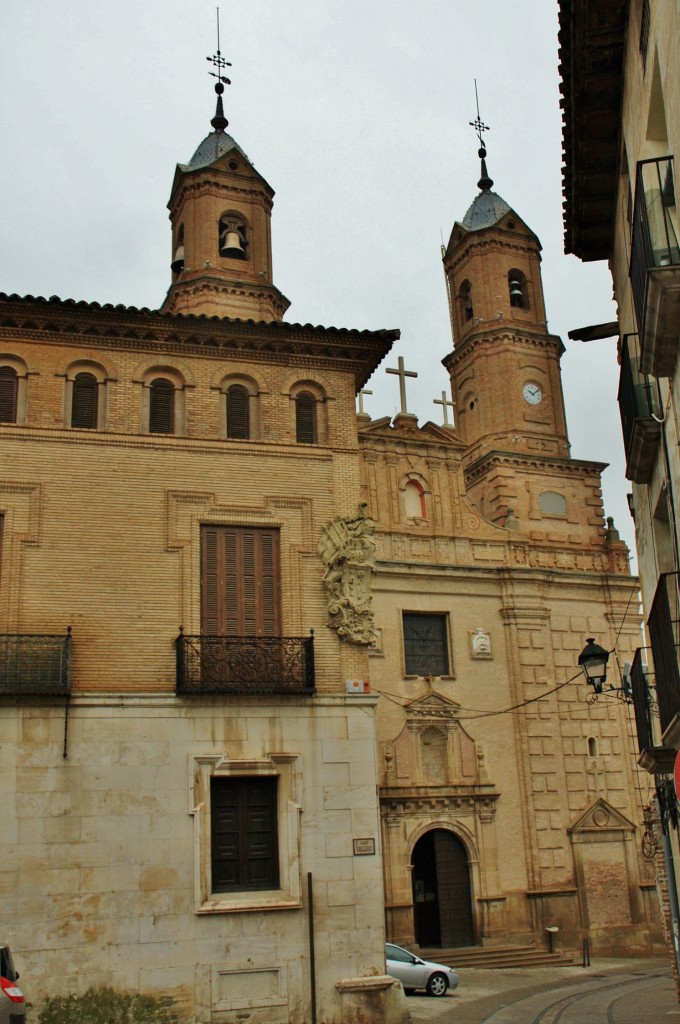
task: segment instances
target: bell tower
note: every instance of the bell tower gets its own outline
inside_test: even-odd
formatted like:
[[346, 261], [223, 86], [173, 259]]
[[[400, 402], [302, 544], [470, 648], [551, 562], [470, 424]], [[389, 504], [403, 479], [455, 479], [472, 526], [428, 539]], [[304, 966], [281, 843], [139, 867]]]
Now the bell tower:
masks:
[[468, 497], [487, 520], [530, 538], [533, 545], [562, 543], [601, 546], [604, 533], [600, 476], [603, 464], [572, 459], [568, 440], [560, 367], [563, 346], [560, 338], [548, 332], [541, 276], [541, 245], [536, 235], [510, 205], [492, 190], [493, 184], [487, 169], [480, 116], [473, 124], [479, 135], [481, 170], [478, 193], [462, 220], [455, 223], [443, 259], [451, 307], [453, 351], [442, 360], [451, 377], [457, 432], [466, 446], [463, 458]]
[[568, 443], [559, 363], [564, 348], [560, 339], [548, 333], [540, 267], [540, 241], [513, 209], [495, 192], [486, 167], [486, 152], [480, 134], [481, 175], [478, 185], [480, 191], [461, 222], [455, 223], [443, 258], [450, 298], [454, 351], [442, 361], [450, 373], [456, 406], [457, 430], [474, 455], [493, 448], [511, 452], [538, 452], [564, 457], [568, 455]]
[[188, 164], [177, 165], [169, 205], [172, 229], [171, 282], [162, 312], [227, 317], [260, 321], [281, 321], [290, 303], [272, 283], [271, 216], [274, 191], [253, 166], [244, 152], [225, 130], [228, 126], [223, 107], [224, 85], [231, 82], [222, 72], [228, 65], [219, 48], [210, 60], [215, 68], [216, 111], [211, 123], [213, 130], [201, 143]]

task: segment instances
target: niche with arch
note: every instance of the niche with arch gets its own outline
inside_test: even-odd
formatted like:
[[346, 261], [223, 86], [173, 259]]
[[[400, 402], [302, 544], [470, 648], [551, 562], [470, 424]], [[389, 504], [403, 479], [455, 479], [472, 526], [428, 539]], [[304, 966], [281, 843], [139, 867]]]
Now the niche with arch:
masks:
[[400, 486], [405, 519], [413, 522], [422, 522], [428, 519], [426, 482], [421, 478], [410, 476], [403, 480]]

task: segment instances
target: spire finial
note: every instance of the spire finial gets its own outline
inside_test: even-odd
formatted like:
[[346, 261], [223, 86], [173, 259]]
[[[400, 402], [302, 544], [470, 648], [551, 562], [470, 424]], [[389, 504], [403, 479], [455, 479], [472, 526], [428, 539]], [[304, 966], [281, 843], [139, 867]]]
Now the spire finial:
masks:
[[231, 67], [231, 63], [222, 56], [220, 46], [220, 31], [219, 6], [216, 10], [217, 20], [217, 49], [215, 54], [211, 57], [205, 58], [214, 65], [216, 70], [208, 73], [217, 79], [214, 89], [217, 95], [216, 114], [210, 121], [216, 131], [223, 131], [228, 125], [228, 121], [224, 115], [222, 96], [224, 92], [224, 84], [231, 85], [231, 80], [222, 73], [226, 67]]
[[468, 123], [475, 129], [479, 141], [480, 147], [478, 151], [478, 155], [481, 160], [481, 175], [477, 185], [481, 190], [486, 191], [490, 190], [493, 185], [493, 180], [489, 178], [485, 160], [487, 153], [483, 137], [483, 133], [491, 129], [482, 122], [480, 115], [477, 85], [477, 80], [474, 79], [477, 114], [476, 120]]

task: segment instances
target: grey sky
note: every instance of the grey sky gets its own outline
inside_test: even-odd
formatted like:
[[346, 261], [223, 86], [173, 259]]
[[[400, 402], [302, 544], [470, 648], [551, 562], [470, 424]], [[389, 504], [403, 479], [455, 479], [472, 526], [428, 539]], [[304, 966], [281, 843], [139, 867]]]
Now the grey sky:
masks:
[[[449, 384], [440, 360], [452, 348], [440, 247], [477, 193], [477, 140], [468, 123], [475, 118], [474, 78], [478, 81], [482, 119], [492, 128], [487, 135], [489, 170], [497, 191], [537, 233], [543, 244], [543, 277], [550, 330], [568, 347], [562, 364], [572, 455], [611, 463], [604, 477], [605, 511], [633, 547], [616, 398], [618, 376], [614, 340], [585, 344], [568, 342], [567, 330], [616, 318], [605, 264], [585, 265], [562, 253], [561, 136], [557, 66], [557, 4], [551, 0], [482, 0], [231, 0], [221, 8], [222, 52], [233, 64], [224, 100], [229, 130], [276, 192], [273, 218], [274, 280], [291, 301], [287, 320], [359, 328], [400, 327], [403, 336], [384, 366], [394, 367], [399, 354], [420, 377], [408, 383], [409, 411], [441, 423], [441, 407], [431, 404]], [[0, 173], [3, 214], [0, 291], [158, 307], [169, 284], [170, 236], [166, 205], [176, 162], [186, 162], [209, 129], [215, 100], [206, 57], [216, 48], [215, 4], [206, 0], [60, 0], [5, 0], [0, 48], [0, 118], [4, 150]], [[374, 418], [399, 411], [399, 382], [382, 368], [373, 376], [365, 408]]]

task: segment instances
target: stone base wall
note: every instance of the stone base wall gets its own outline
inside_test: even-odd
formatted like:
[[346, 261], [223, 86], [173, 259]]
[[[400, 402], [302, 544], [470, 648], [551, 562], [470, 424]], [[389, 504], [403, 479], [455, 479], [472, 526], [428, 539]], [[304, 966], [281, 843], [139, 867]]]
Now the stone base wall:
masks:
[[[2, 807], [0, 913], [30, 1000], [37, 1007], [46, 995], [82, 992], [97, 984], [173, 996], [182, 1024], [218, 1024], [246, 1015], [251, 1024], [305, 1024], [310, 1018], [310, 934], [307, 880], [311, 873], [318, 1016], [329, 1024], [345, 1020], [338, 981], [384, 973], [383, 889], [375, 779], [374, 699], [370, 697], [272, 700], [190, 701], [152, 695], [129, 698], [94, 696], [73, 698], [69, 709], [67, 758], [63, 758], [64, 705], [3, 706], [0, 717], [0, 788]], [[227, 770], [239, 775], [279, 774], [278, 814], [280, 891], [215, 894], [203, 890], [210, 871], [209, 812], [201, 785], [202, 773]]]

